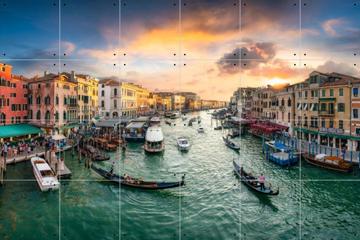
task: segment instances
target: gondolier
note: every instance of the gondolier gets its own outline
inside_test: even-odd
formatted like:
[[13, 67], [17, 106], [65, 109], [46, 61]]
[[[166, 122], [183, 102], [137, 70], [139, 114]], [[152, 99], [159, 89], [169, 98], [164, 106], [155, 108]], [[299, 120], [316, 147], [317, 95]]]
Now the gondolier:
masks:
[[258, 178], [258, 182], [260, 183], [260, 188], [261, 190], [265, 190], [265, 177], [262, 172], [261, 174]]

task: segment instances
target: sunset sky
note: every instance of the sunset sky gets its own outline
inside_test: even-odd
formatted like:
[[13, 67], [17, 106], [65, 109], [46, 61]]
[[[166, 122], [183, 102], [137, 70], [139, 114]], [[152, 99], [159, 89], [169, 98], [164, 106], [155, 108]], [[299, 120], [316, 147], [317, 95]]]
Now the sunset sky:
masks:
[[[76, 72], [89, 74], [99, 78], [112, 77], [122, 80], [135, 82], [153, 90], [192, 91], [199, 93], [202, 98], [228, 100], [233, 91], [240, 86], [259, 86], [268, 84], [285, 82], [294, 83], [305, 79], [306, 75], [314, 70], [329, 72], [335, 71], [352, 75], [359, 76], [360, 57], [360, 2], [349, 0], [304, 0], [300, 1], [280, 0], [275, 1], [263, 0], [236, 1], [232, 0], [215, 1], [205, 0], [178, 1], [166, 0], [138, 0], [120, 1], [98, 0], [87, 1], [79, 0], [57, 1], [43, 0], [4, 0], [0, 8], [1, 30], [0, 41], [1, 61], [14, 66], [14, 73], [31, 77], [44, 71], [54, 72], [75, 70]], [[62, 59], [59, 65], [59, 54]]]

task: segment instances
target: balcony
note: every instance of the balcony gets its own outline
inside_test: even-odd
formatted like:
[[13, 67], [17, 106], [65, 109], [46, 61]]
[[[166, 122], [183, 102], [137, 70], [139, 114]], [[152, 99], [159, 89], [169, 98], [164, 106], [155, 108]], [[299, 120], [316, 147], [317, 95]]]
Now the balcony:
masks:
[[334, 117], [335, 115], [335, 111], [331, 110], [333, 111], [319, 111], [319, 116], [326, 117]]
[[342, 134], [346, 133], [344, 131], [344, 129], [336, 128], [321, 128], [320, 127], [319, 132], [324, 133], [338, 134]]

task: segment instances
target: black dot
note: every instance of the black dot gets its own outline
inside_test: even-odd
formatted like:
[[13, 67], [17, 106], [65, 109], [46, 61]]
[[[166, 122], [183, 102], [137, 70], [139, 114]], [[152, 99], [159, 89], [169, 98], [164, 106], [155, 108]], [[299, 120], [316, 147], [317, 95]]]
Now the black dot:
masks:
[[243, 55], [246, 56], [248, 54], [244, 53]]
[[176, 56], [176, 53], [172, 54], [175, 56]]
[[113, 3], [113, 6], [116, 6], [116, 3]]
[[122, 54], [125, 56], [126, 56], [126, 53]]
[[186, 56], [186, 53], [184, 53], [184, 56]]
[[355, 56], [358, 54], [354, 53], [354, 57]]
[[66, 3], [64, 3], [63, 6], [66, 6]]
[[307, 6], [307, 3], [302, 4], [305, 6]]
[[182, 4], [185, 6], [186, 6], [186, 3]]
[[355, 67], [357, 64], [354, 64]]
[[236, 53], [232, 54], [235, 56], [236, 56]]
[[173, 65], [176, 66], [176, 64]]
[[66, 66], [66, 64], [62, 64], [65, 66]]
[[53, 6], [56, 6], [56, 3], [53, 3]]
[[184, 65], [185, 66], [186, 66], [185, 62]]
[[55, 62], [53, 65], [54, 66], [56, 66]]
[[54, 56], [56, 56], [55, 52], [53, 55]]
[[173, 2], [173, 6], [176, 6], [178, 4], [174, 3]]
[[303, 65], [306, 66], [306, 64]]
[[112, 54], [115, 56], [116, 56], [116, 53]]
[[357, 6], [357, 3], [354, 3], [354, 6]]
[[64, 56], [66, 56], [66, 53], [64, 53]]
[[243, 65], [246, 66], [248, 64], [244, 63]]
[[236, 6], [238, 4], [234, 3], [233, 2], [233, 6]]
[[5, 52], [4, 54], [3, 52], [3, 56], [6, 56]]
[[123, 6], [126, 6], [126, 3], [124, 3]]
[[296, 53], [292, 54], [295, 56], [296, 56]]
[[243, 3], [243, 6], [246, 6], [246, 3]]
[[115, 66], [116, 66], [116, 64], [112, 64]]
[[304, 57], [305, 56], [308, 54], [304, 53]]
[[126, 64], [122, 64], [125, 66], [126, 66]]
[[295, 6], [297, 6], [297, 3], [292, 4]]
[[296, 64], [293, 65], [296, 66]]
[[235, 62], [233, 65], [236, 66]]

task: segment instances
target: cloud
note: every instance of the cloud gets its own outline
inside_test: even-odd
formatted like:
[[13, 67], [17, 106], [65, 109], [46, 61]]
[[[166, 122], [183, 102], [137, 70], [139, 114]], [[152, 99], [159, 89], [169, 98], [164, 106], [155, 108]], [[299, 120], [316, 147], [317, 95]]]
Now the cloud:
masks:
[[61, 46], [62, 51], [68, 55], [69, 55], [75, 51], [76, 47], [74, 43], [67, 41], [61, 41], [60, 46], [61, 44], [60, 48]]
[[[246, 70], [251, 69], [256, 67], [262, 63], [265, 64], [271, 61], [275, 57], [276, 53], [276, 47], [274, 43], [268, 42], [260, 42], [258, 43], [253, 43], [249, 46], [240, 48], [235, 48], [232, 52], [224, 54], [224, 56], [218, 60], [217, 64], [221, 73], [232, 74], [239, 72], [241, 70]], [[241, 61], [241, 67], [239, 67], [240, 59]]]
[[355, 68], [345, 63], [337, 63], [330, 60], [331, 61], [327, 61], [323, 64], [317, 67], [316, 70], [320, 72], [327, 73], [336, 72], [353, 76], [359, 76], [360, 74], [360, 72]]
[[338, 36], [338, 34], [336, 30], [336, 27], [338, 27], [344, 24], [346, 22], [342, 19], [331, 19], [324, 22], [323, 21], [322, 27], [325, 32], [330, 36], [334, 37]]

